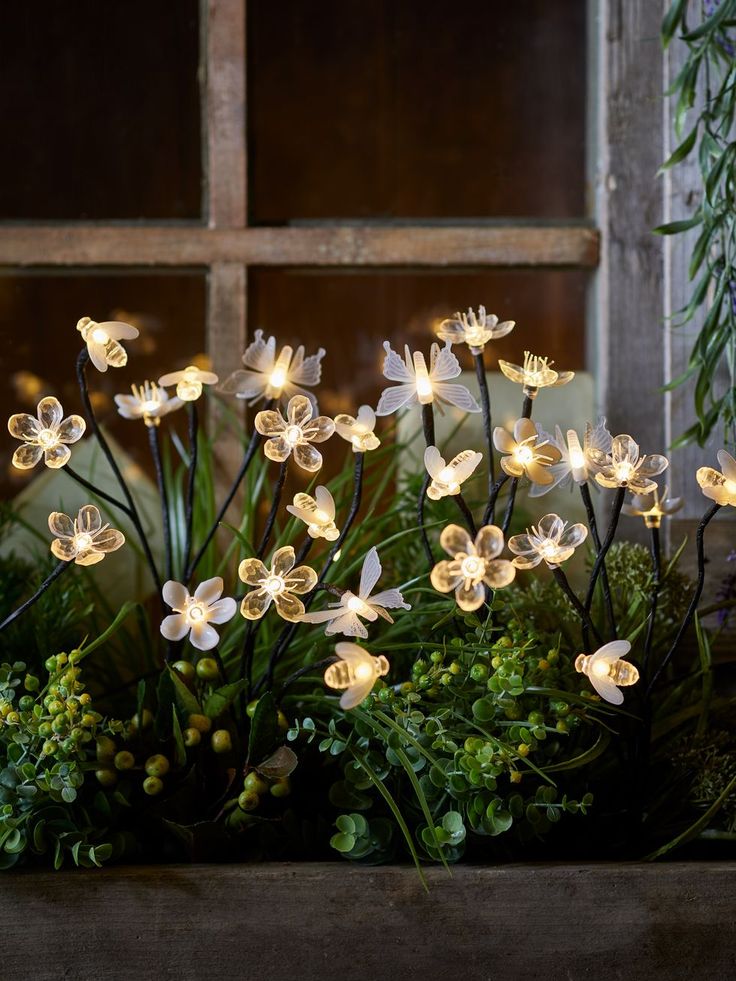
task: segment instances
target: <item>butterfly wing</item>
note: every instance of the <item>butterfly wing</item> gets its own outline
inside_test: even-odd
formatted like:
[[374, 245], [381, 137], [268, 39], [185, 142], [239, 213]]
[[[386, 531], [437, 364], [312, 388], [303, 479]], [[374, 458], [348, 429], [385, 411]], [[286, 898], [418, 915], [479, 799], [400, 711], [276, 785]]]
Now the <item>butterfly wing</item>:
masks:
[[377, 582], [381, 575], [382, 569], [377, 550], [374, 546], [367, 554], [362, 566], [358, 597], [365, 601], [370, 595]]

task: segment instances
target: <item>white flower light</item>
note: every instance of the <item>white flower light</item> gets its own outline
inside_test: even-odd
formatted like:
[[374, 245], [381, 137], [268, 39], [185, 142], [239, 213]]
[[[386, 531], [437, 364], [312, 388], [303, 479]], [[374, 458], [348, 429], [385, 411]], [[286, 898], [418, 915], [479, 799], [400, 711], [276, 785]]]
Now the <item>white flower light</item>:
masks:
[[549, 358], [533, 355], [528, 351], [524, 351], [524, 362], [521, 366], [499, 359], [499, 366], [503, 374], [512, 381], [523, 385], [523, 393], [530, 398], [535, 398], [539, 389], [545, 387], [562, 386], [571, 381], [575, 373], [571, 371], [559, 372], [552, 368], [553, 362]]
[[327, 623], [325, 633], [329, 635], [340, 633], [349, 636], [366, 638], [368, 634], [360, 618], [373, 622], [380, 617], [392, 624], [393, 618], [387, 613], [387, 609], [411, 609], [410, 605], [406, 604], [399, 589], [389, 589], [372, 596], [372, 591], [381, 575], [382, 569], [376, 548], [372, 548], [367, 554], [362, 567], [359, 589], [357, 595], [348, 590], [342, 596], [338, 603], [329, 604], [330, 608], [316, 612], [303, 614], [299, 619], [312, 624]]
[[68, 445], [79, 441], [86, 429], [86, 422], [80, 415], [74, 415], [64, 418], [62, 406], [56, 398], [50, 396], [39, 400], [36, 417], [26, 413], [12, 414], [8, 421], [8, 430], [13, 437], [22, 441], [23, 445], [15, 450], [12, 461], [14, 467], [24, 470], [31, 469], [43, 458], [46, 466], [52, 469], [58, 469], [66, 465], [72, 455]]
[[142, 386], [131, 385], [132, 395], [123, 394], [114, 396], [119, 415], [128, 420], [143, 420], [146, 426], [150, 427], [159, 425], [162, 417], [182, 407], [183, 401], [177, 397], [170, 397], [166, 391], [154, 383], [146, 381]]
[[515, 321], [498, 322], [498, 316], [487, 314], [484, 306], [479, 306], [477, 315], [473, 309], [468, 309], [467, 313], [456, 313], [453, 318], [448, 318], [441, 323], [437, 331], [438, 336], [451, 344], [466, 343], [473, 354], [480, 354], [486, 342], [506, 336], [515, 326]]
[[519, 569], [531, 569], [545, 561], [552, 569], [571, 557], [578, 546], [587, 538], [588, 530], [583, 524], [579, 523], [568, 526], [557, 514], [547, 514], [539, 520], [537, 526], [533, 526], [523, 534], [512, 536], [508, 542], [508, 548], [517, 555], [513, 560], [514, 566]]
[[77, 518], [73, 520], [66, 514], [59, 512], [53, 512], [49, 515], [48, 523], [50, 531], [57, 536], [50, 546], [52, 554], [61, 561], [73, 561], [80, 566], [88, 566], [101, 562], [107, 554], [120, 548], [125, 542], [124, 536], [120, 531], [110, 528], [109, 524], [103, 524], [98, 508], [93, 505], [86, 505], [79, 509]]
[[377, 679], [387, 674], [390, 665], [384, 655], [373, 656], [355, 643], [341, 642], [336, 645], [335, 652], [341, 659], [327, 668], [324, 677], [325, 682], [329, 687], [344, 691], [340, 699], [340, 706], [347, 711], [361, 703], [371, 691]]
[[432, 344], [430, 351], [430, 367], [428, 371], [424, 355], [420, 352], [413, 352], [405, 345], [405, 359], [391, 348], [387, 340], [383, 345], [386, 352], [382, 373], [387, 378], [400, 384], [387, 388], [382, 394], [376, 412], [376, 416], [386, 416], [403, 407], [418, 403], [423, 405], [435, 402], [451, 404], [467, 412], [480, 412], [480, 407], [467, 388], [459, 384], [452, 384], [448, 381], [461, 373], [460, 364], [450, 348], [449, 341], [441, 350], [438, 344]]
[[215, 577], [201, 583], [192, 596], [183, 584], [170, 580], [165, 583], [162, 590], [163, 600], [175, 611], [163, 620], [160, 627], [161, 634], [169, 641], [181, 641], [188, 634], [192, 646], [199, 650], [206, 651], [215, 648], [219, 642], [219, 634], [210, 624], [223, 624], [231, 620], [237, 610], [236, 599], [228, 598], [220, 599], [224, 588], [223, 578]]
[[242, 359], [247, 370], [238, 369], [225, 380], [220, 388], [223, 393], [250, 400], [251, 405], [261, 400], [288, 399], [297, 394], [307, 397], [314, 404], [316, 400], [313, 394], [300, 386], [316, 386], [321, 380], [321, 361], [326, 351], [321, 347], [316, 354], [305, 358], [303, 345], [294, 352], [291, 346], [285, 345], [276, 357], [276, 339], [272, 335], [267, 341], [263, 341], [263, 330], [255, 330], [253, 342], [247, 347]]

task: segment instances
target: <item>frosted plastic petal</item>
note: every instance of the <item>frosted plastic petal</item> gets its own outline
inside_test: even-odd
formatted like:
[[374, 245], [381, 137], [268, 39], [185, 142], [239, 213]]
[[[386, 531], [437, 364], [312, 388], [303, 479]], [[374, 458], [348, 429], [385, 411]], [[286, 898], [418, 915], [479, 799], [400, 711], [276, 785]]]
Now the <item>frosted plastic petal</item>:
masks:
[[271, 574], [284, 577], [293, 568], [295, 560], [295, 549], [291, 546], [284, 546], [275, 551], [272, 557], [271, 566]]
[[318, 579], [317, 573], [308, 566], [300, 566], [288, 573], [285, 577], [286, 586], [288, 590], [300, 595], [310, 592], [317, 583]]
[[294, 459], [298, 466], [309, 472], [316, 472], [322, 467], [322, 457], [321, 453], [309, 444], [300, 444], [295, 447], [294, 452]]
[[444, 528], [440, 536], [440, 546], [453, 558], [459, 553], [471, 554], [473, 551], [473, 543], [467, 531], [459, 525], [451, 524]]
[[102, 526], [102, 521], [100, 513], [97, 507], [93, 505], [84, 505], [79, 511], [77, 518], [77, 528], [78, 532], [92, 534], [100, 530]]
[[37, 418], [27, 413], [17, 413], [9, 417], [8, 424], [8, 429], [11, 435], [18, 439], [22, 439], [31, 441], [36, 439], [42, 427]]
[[71, 538], [75, 534], [73, 521], [67, 514], [60, 512], [53, 512], [49, 515], [48, 524], [51, 533], [63, 538]]
[[208, 612], [208, 618], [210, 622], [221, 624], [228, 622], [235, 614], [237, 610], [237, 604], [235, 599], [229, 597], [218, 600], [211, 605]]
[[182, 584], [176, 581], [170, 580], [164, 583], [162, 590], [162, 596], [166, 604], [170, 607], [175, 610], [181, 611], [185, 609], [189, 598], [189, 594], [187, 588]]
[[298, 395], [291, 398], [288, 404], [287, 411], [288, 424], [303, 427], [312, 419], [313, 409], [311, 402], [304, 396]]
[[189, 630], [190, 626], [185, 616], [180, 613], [175, 613], [164, 618], [160, 626], [160, 633], [167, 639], [171, 641], [180, 641], [185, 637]]
[[560, 546], [576, 548], [586, 540], [588, 532], [587, 527], [581, 523], [577, 523], [566, 528], [559, 539]]
[[304, 426], [304, 437], [310, 441], [319, 443], [325, 441], [331, 437], [335, 430], [335, 425], [333, 420], [326, 416], [319, 416]]
[[486, 573], [484, 577], [484, 582], [490, 587], [494, 589], [502, 588], [508, 585], [514, 580], [516, 573], [516, 569], [511, 561], [503, 559], [496, 559], [486, 563]]
[[224, 587], [224, 583], [221, 577], [217, 576], [204, 581], [198, 585], [194, 593], [194, 597], [197, 601], [209, 606], [219, 599], [222, 594]]
[[17, 448], [13, 455], [12, 461], [14, 466], [19, 469], [30, 469], [36, 465], [40, 460], [45, 452], [39, 445], [28, 443]]
[[241, 613], [246, 619], [253, 620], [258, 620], [264, 615], [271, 603], [272, 595], [266, 591], [261, 589], [257, 589], [247, 594], [243, 600], [240, 607]]
[[376, 416], [386, 416], [391, 414], [399, 409], [416, 402], [417, 398], [415, 385], [413, 384], [407, 384], [392, 386], [384, 390], [380, 398], [376, 411]]
[[564, 522], [558, 515], [551, 513], [542, 517], [538, 522], [537, 527], [541, 536], [549, 538], [553, 540], [557, 540], [564, 530]]
[[94, 540], [94, 546], [95, 550], [107, 553], [117, 550], [125, 543], [125, 537], [121, 532], [115, 529], [109, 528], [95, 535]]
[[62, 561], [69, 561], [75, 558], [77, 553], [76, 547], [71, 539], [65, 538], [63, 539], [56, 539], [51, 543], [50, 548], [53, 555]]
[[475, 541], [475, 547], [478, 555], [488, 560], [493, 559], [500, 554], [503, 549], [504, 542], [502, 530], [494, 525], [486, 525], [478, 531]]
[[483, 583], [471, 584], [467, 589], [464, 581], [457, 588], [455, 592], [455, 597], [459, 607], [463, 610], [469, 612], [476, 610], [482, 605], [485, 599], [485, 589]]
[[193, 624], [191, 628], [190, 639], [192, 646], [199, 650], [206, 651], [214, 649], [217, 645], [219, 641], [219, 636], [216, 630], [206, 622], [200, 621]]
[[459, 585], [463, 577], [452, 570], [457, 570], [458, 564], [442, 560], [433, 567], [430, 576], [430, 580], [433, 587], [440, 592], [449, 593]]
[[261, 560], [257, 558], [248, 558], [241, 561], [238, 571], [239, 578], [248, 585], [257, 586], [268, 577], [269, 571]]
[[63, 418], [63, 410], [61, 405], [55, 397], [49, 396], [40, 400], [37, 408], [38, 414], [38, 418], [42, 428], [55, 430], [61, 422]]
[[71, 456], [71, 451], [68, 446], [59, 443], [54, 446], [50, 447], [44, 451], [44, 461], [46, 466], [52, 469], [60, 469], [67, 463]]
[[293, 622], [298, 621], [302, 614], [305, 612], [303, 603], [297, 597], [287, 592], [274, 596], [274, 602], [277, 610], [280, 616], [285, 620]]

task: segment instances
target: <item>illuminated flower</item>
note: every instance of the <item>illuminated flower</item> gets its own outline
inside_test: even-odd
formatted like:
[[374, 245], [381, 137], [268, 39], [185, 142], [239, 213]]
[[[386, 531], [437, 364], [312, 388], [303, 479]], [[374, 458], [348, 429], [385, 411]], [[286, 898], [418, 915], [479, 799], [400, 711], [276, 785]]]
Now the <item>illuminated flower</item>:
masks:
[[189, 632], [189, 639], [193, 647], [202, 651], [207, 651], [216, 647], [219, 642], [219, 634], [210, 624], [223, 624], [231, 620], [237, 610], [237, 604], [234, 598], [220, 598], [224, 587], [223, 578], [215, 577], [201, 583], [196, 589], [194, 595], [190, 595], [185, 585], [175, 581], [169, 580], [163, 585], [162, 594], [164, 600], [174, 612], [163, 620], [160, 626], [160, 632], [168, 641], [181, 641]]
[[124, 419], [135, 420], [142, 419], [147, 427], [158, 426], [162, 417], [178, 409], [183, 405], [183, 401], [177, 397], [170, 397], [166, 391], [154, 383], [145, 381], [142, 386], [131, 385], [132, 396], [124, 394], [113, 396], [118, 408], [119, 413]]
[[219, 379], [215, 373], [203, 370], [193, 365], [189, 365], [185, 369], [169, 373], [160, 377], [158, 382], [160, 386], [176, 385], [177, 396], [183, 401], [195, 401], [202, 395], [203, 385], [216, 385]]
[[325, 634], [341, 633], [348, 636], [365, 638], [369, 635], [359, 618], [374, 622], [379, 616], [390, 623], [395, 622], [386, 610], [399, 608], [409, 610], [411, 606], [406, 604], [400, 591], [394, 588], [382, 591], [374, 596], [370, 596], [381, 574], [382, 569], [375, 546], [367, 554], [362, 567], [359, 590], [357, 595], [348, 590], [344, 592], [339, 602], [330, 604], [328, 609], [319, 612], [303, 614], [300, 619], [311, 624], [327, 623]]
[[618, 686], [631, 686], [639, 680], [639, 671], [635, 666], [622, 660], [630, 652], [631, 644], [624, 640], [616, 640], [606, 644], [591, 655], [579, 654], [575, 661], [575, 667], [578, 672], [586, 675], [599, 696], [610, 703], [617, 705], [623, 703], [624, 697]]
[[660, 474], [668, 467], [668, 461], [664, 456], [657, 454], [640, 457], [639, 445], [628, 435], [615, 436], [612, 442], [610, 454], [606, 455], [592, 450], [592, 457], [599, 467], [599, 472], [595, 476], [596, 481], [602, 486], [609, 488], [625, 487], [637, 494], [647, 495], [656, 489], [656, 484], [651, 478]]
[[668, 489], [666, 486], [660, 495], [658, 487], [649, 495], [634, 495], [629, 503], [625, 503], [622, 508], [623, 512], [629, 516], [642, 517], [647, 528], [659, 528], [663, 517], [671, 515], [681, 509], [683, 505], [683, 498], [667, 498]]
[[340, 659], [328, 667], [324, 676], [325, 683], [332, 688], [344, 691], [340, 699], [341, 708], [348, 710], [360, 704], [371, 691], [377, 679], [387, 674], [390, 665], [384, 655], [373, 656], [358, 645], [348, 642], [341, 642], [336, 645], [335, 650]]
[[109, 524], [103, 524], [99, 510], [93, 505], [85, 505], [79, 510], [77, 518], [73, 520], [62, 512], [52, 512], [48, 519], [49, 530], [58, 537], [51, 543], [51, 553], [61, 561], [74, 561], [77, 565], [88, 566], [101, 562], [107, 553], [113, 552], [122, 546], [125, 540], [124, 536], [120, 531], [110, 528]]
[[374, 432], [376, 421], [376, 414], [369, 405], [362, 405], [359, 409], [357, 417], [344, 414], [340, 414], [335, 417], [335, 429], [338, 435], [351, 443], [354, 452], [364, 452], [376, 449], [380, 445], [380, 441]]
[[504, 375], [512, 381], [523, 385], [524, 395], [534, 399], [539, 389], [545, 387], [561, 386], [571, 381], [574, 376], [573, 371], [559, 372], [552, 368], [554, 361], [531, 354], [525, 350], [524, 365], [520, 366], [499, 359], [499, 366]]
[[126, 365], [128, 358], [127, 353], [118, 341], [138, 338], [139, 333], [138, 329], [126, 323], [113, 321], [98, 323], [87, 317], [83, 317], [78, 321], [76, 329], [80, 332], [86, 344], [89, 357], [93, 365], [101, 372], [106, 372], [108, 367], [122, 367]]
[[556, 486], [563, 487], [572, 483], [583, 484], [595, 476], [599, 469], [598, 460], [605, 460], [611, 449], [612, 437], [605, 424], [605, 419], [601, 418], [595, 428], [588, 422], [585, 428], [582, 447], [576, 431], [568, 430], [565, 439], [559, 426], [555, 430], [555, 438], [544, 432], [544, 436], [559, 452], [561, 457], [559, 461], [549, 466], [547, 471], [552, 477], [552, 483], [536, 484], [530, 489], [530, 497], [540, 497]]
[[255, 427], [261, 435], [269, 437], [264, 445], [265, 456], [276, 462], [282, 463], [293, 453], [295, 461], [302, 469], [312, 472], [318, 471], [322, 465], [322, 454], [310, 444], [326, 441], [335, 431], [334, 421], [325, 415], [312, 418], [314, 410], [312, 404], [306, 396], [296, 395], [289, 400], [286, 420], [279, 410], [265, 410], [257, 413], [255, 419]]
[[440, 545], [452, 557], [450, 561], [442, 560], [433, 567], [430, 577], [433, 587], [440, 592], [448, 593], [454, 590], [457, 604], [464, 612], [478, 609], [485, 601], [485, 585], [495, 590], [507, 586], [515, 578], [515, 569], [511, 561], [497, 558], [503, 548], [503, 535], [500, 529], [493, 525], [484, 526], [478, 531], [474, 543], [466, 530], [452, 523], [444, 529], [440, 537]]
[[467, 313], [457, 313], [451, 318], [443, 320], [437, 331], [438, 336], [443, 340], [452, 344], [466, 343], [470, 348], [473, 354], [480, 353], [487, 342], [506, 336], [515, 327], [515, 321], [506, 321], [499, 323], [497, 315], [487, 314], [484, 306], [479, 306], [477, 316], [473, 309], [468, 309]]
[[696, 479], [704, 495], [722, 506], [729, 505], [736, 507], [736, 460], [725, 450], [719, 450], [717, 456], [723, 472], [719, 472], [712, 468], [706, 467], [699, 468], [696, 475]]
[[332, 542], [339, 538], [339, 531], [335, 524], [335, 502], [329, 490], [323, 486], [316, 486], [315, 497], [305, 493], [297, 493], [294, 497], [292, 505], [287, 505], [286, 510], [306, 524], [309, 536], [315, 539], [322, 538]]
[[305, 358], [303, 346], [299, 346], [294, 354], [292, 346], [284, 346], [276, 357], [276, 339], [272, 335], [267, 341], [263, 341], [263, 330], [255, 330], [253, 340], [241, 358], [247, 370], [238, 369], [225, 380], [220, 388], [223, 393], [233, 394], [238, 398], [251, 400], [250, 405], [263, 399], [267, 400], [285, 398], [298, 394], [308, 397], [314, 403], [314, 395], [304, 390], [301, 386], [314, 386], [319, 384], [321, 376], [321, 361], [326, 351], [321, 347], [316, 354]]
[[14, 451], [12, 462], [16, 468], [25, 470], [33, 467], [43, 458], [46, 466], [53, 469], [61, 468], [69, 461], [71, 454], [68, 444], [73, 444], [81, 438], [86, 428], [85, 420], [80, 415], [71, 415], [64, 419], [62, 406], [56, 398], [50, 396], [41, 399], [37, 407], [37, 417], [24, 413], [12, 414], [8, 421], [8, 429], [11, 435], [24, 443]]
[[554, 478], [552, 474], [548, 472], [547, 467], [558, 462], [562, 458], [559, 450], [543, 437], [532, 419], [520, 418], [514, 423], [513, 436], [503, 427], [495, 427], [493, 435], [494, 446], [502, 453], [507, 454], [500, 459], [501, 467], [507, 475], [517, 478], [526, 475], [534, 484], [551, 484]]
[[428, 372], [424, 355], [416, 351], [412, 354], [407, 344], [404, 359], [392, 349], [389, 342], [385, 341], [383, 345], [386, 353], [382, 372], [386, 378], [399, 384], [388, 388], [382, 393], [376, 412], [377, 416], [386, 416], [405, 406], [416, 404], [428, 404], [435, 401], [451, 404], [467, 412], [480, 412], [480, 407], [467, 388], [459, 384], [450, 384], [449, 380], [461, 374], [461, 367], [456, 357], [451, 351], [449, 341], [441, 350], [438, 344], [432, 344], [430, 351], [430, 367]]
[[256, 588], [245, 596], [240, 609], [243, 616], [250, 620], [258, 620], [263, 616], [273, 601], [280, 616], [289, 621], [298, 621], [304, 612], [304, 605], [296, 596], [308, 593], [316, 586], [318, 579], [316, 572], [308, 566], [293, 568], [295, 560], [295, 552], [292, 546], [286, 546], [279, 549], [273, 554], [270, 571], [259, 558], [244, 559], [239, 566], [239, 577], [245, 583]]
[[576, 549], [587, 538], [587, 528], [581, 522], [568, 526], [557, 514], [547, 514], [539, 520], [538, 524], [522, 534], [511, 537], [508, 542], [508, 548], [517, 555], [513, 560], [514, 566], [519, 569], [532, 569], [544, 560], [552, 569], [571, 557]]
[[425, 449], [424, 458], [425, 467], [432, 480], [427, 490], [427, 496], [433, 500], [439, 500], [449, 495], [456, 495], [460, 493], [461, 484], [471, 476], [483, 458], [481, 453], [470, 450], [461, 451], [447, 465], [436, 446], [430, 446]]

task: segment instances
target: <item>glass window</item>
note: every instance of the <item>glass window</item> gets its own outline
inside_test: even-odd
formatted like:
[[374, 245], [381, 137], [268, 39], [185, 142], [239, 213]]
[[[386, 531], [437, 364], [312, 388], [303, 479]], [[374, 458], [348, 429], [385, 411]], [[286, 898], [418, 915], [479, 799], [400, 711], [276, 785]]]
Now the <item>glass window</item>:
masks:
[[[156, 379], [165, 372], [184, 366], [205, 348], [206, 281], [203, 273], [147, 274], [126, 270], [116, 274], [21, 272], [0, 275], [0, 373], [5, 382], [0, 391], [0, 417], [5, 421], [13, 412], [34, 412], [38, 400], [45, 395], [56, 395], [67, 413], [82, 412], [74, 365], [83, 343], [75, 325], [81, 316], [91, 316], [94, 320], [121, 319], [141, 329], [139, 338], [126, 344], [130, 359], [125, 367], [101, 373], [89, 368], [90, 389], [98, 416], [112, 436], [122, 444], [135, 461], [149, 469], [149, 457], [145, 426], [121, 419], [116, 412], [113, 395], [130, 392], [130, 383]], [[12, 468], [10, 460], [17, 445], [8, 434], [0, 445], [0, 497], [12, 496], [37, 470], [22, 472]], [[176, 424], [186, 426], [182, 413]]]
[[67, 219], [197, 219], [200, 214], [201, 183], [200, 102], [198, 83], [198, 0], [73, 0], [25, 0], [19, 3], [4, 3], [0, 17], [0, 116], [3, 122], [3, 150], [0, 160], [0, 219], [62, 220]]
[[322, 0], [306, 4], [303, 0], [248, 0], [248, 107], [251, 214], [254, 223], [276, 224], [301, 219], [362, 218], [579, 217], [585, 215], [585, 138], [586, 0], [461, 0]]

